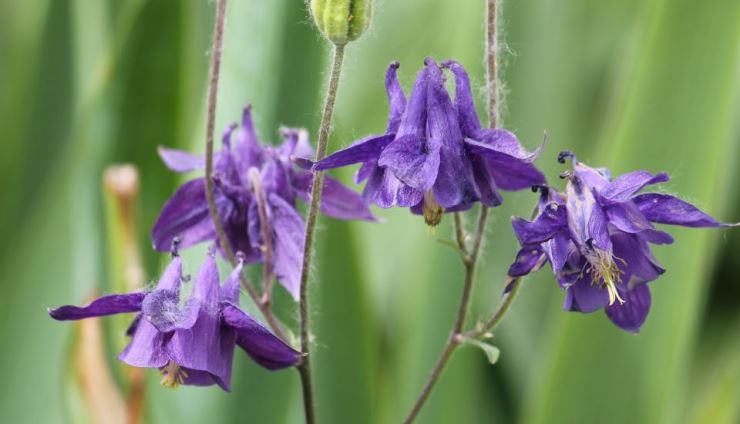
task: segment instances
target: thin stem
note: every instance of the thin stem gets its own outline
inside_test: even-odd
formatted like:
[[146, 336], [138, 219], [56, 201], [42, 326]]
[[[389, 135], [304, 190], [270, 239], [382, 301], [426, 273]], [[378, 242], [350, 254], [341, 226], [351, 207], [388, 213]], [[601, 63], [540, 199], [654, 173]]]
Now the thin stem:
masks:
[[454, 219], [453, 224], [455, 232], [455, 237], [459, 248], [466, 261], [467, 259], [467, 247], [465, 239], [465, 235], [464, 226], [461, 213], [456, 211], [453, 215]]
[[249, 169], [249, 176], [257, 204], [261, 230], [263, 241], [262, 247], [263, 259], [263, 292], [261, 302], [263, 306], [268, 307], [271, 301], [272, 285], [272, 238], [267, 214], [266, 199], [259, 171], [255, 168]]
[[458, 333], [451, 335], [444, 347], [442, 352], [435, 366], [420, 395], [410, 413], [404, 421], [407, 424], [413, 422], [427, 400], [440, 376], [456, 347], [459, 345], [461, 340], [468, 339], [480, 338], [485, 336], [499, 324], [503, 318], [508, 312], [521, 287], [521, 277], [514, 278], [508, 277], [507, 285], [512, 283], [512, 289], [505, 297], [492, 317], [488, 322], [478, 329], [463, 333]]
[[494, 128], [498, 122], [498, 75], [497, 52], [498, 48], [497, 25], [497, 4], [496, 0], [486, 0], [486, 74], [487, 78], [488, 108], [488, 120], [489, 127]]
[[206, 195], [209, 211], [212, 219], [222, 247], [230, 259], [234, 257], [234, 253], [229, 243], [224, 231], [223, 224], [218, 213], [215, 201], [214, 188], [214, 184], [212, 176], [213, 172], [213, 145], [216, 108], [221, 57], [223, 41], [223, 35], [225, 16], [226, 0], [218, 0], [217, 4], [216, 17], [210, 74], [207, 110], [206, 139], [206, 156], [205, 173]]
[[412, 423], [424, 405], [452, 354], [457, 345], [456, 337], [450, 337], [445, 345], [439, 358], [431, 374], [426, 382], [422, 391], [409, 414], [404, 421], [404, 424]]
[[[468, 253], [462, 226], [462, 220], [459, 214], [455, 214], [455, 229], [458, 246], [464, 251], [463, 260], [465, 267], [465, 274], [462, 295], [454, 325], [440, 356], [421, 393], [404, 422], [409, 423], [413, 422], [430, 395], [447, 363], [459, 342], [468, 312], [477, 267], [488, 218], [489, 210], [485, 205], [481, 205], [478, 217], [473, 243]], [[491, 128], [496, 126], [498, 119], [498, 82], [496, 53], [497, 47], [496, 0], [486, 0], [486, 67], [488, 99], [488, 123]], [[518, 288], [517, 283], [513, 291], [508, 295], [494, 317], [499, 316], [492, 324], [494, 327], [507, 312]]]
[[[314, 238], [324, 180], [324, 172], [314, 172], [311, 189], [310, 202], [308, 210], [300, 285], [299, 307], [301, 347], [305, 359], [299, 367], [302, 384], [306, 422], [310, 424], [315, 423], [315, 416], [311, 373], [309, 300], [308, 291], [308, 282], [310, 271]], [[344, 55], [344, 45], [334, 45], [332, 68], [331, 68], [319, 131], [315, 161], [317, 162], [325, 158], [331, 126], [332, 118]]]
[[522, 285], [521, 284], [523, 277], [507, 277], [506, 286], [511, 285], [510, 291], [506, 294], [505, 294], [502, 302], [489, 320], [484, 324], [478, 328], [464, 333], [461, 337], [472, 339], [480, 338], [485, 336], [498, 325], [508, 312]]
[[[440, 356], [418, 397], [404, 423], [412, 423], [421, 410], [435, 386], [451, 355], [459, 343], [459, 337], [462, 333], [469, 308], [470, 300], [475, 279], [475, 273], [481, 249], [488, 213], [488, 207], [482, 206], [480, 211], [473, 245], [469, 254], [464, 256], [465, 273], [463, 286], [463, 290], [454, 325]], [[456, 218], [454, 222], [459, 245], [464, 236], [464, 232], [461, 227], [461, 219]]]
[[[236, 265], [236, 257], [224, 230], [223, 224], [217, 210], [214, 192], [213, 169], [213, 146], [215, 119], [222, 48], [226, 5], [226, 0], [217, 0], [216, 16], [210, 73], [207, 109], [205, 182], [206, 196], [209, 212], [215, 228], [221, 246], [232, 265]], [[279, 323], [269, 308], [262, 305], [257, 292], [246, 276], [242, 275], [240, 279], [243, 286], [249, 295], [257, 305], [275, 334], [282, 339], [288, 341]]]

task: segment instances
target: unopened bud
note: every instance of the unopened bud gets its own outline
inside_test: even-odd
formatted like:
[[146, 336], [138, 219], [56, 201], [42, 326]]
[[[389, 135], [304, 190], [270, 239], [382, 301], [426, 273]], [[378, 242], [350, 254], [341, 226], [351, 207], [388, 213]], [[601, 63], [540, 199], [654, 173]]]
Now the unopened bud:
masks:
[[372, 0], [310, 0], [310, 9], [316, 25], [323, 35], [336, 45], [344, 45], [358, 38], [368, 27], [371, 19], [372, 11]]

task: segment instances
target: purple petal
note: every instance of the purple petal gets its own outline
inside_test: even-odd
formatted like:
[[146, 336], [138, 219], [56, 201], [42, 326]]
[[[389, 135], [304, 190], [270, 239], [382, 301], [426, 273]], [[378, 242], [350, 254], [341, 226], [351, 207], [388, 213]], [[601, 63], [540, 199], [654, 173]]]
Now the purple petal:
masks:
[[180, 256], [174, 256], [168, 266], [162, 274], [155, 289], [162, 290], [179, 290], [182, 280], [182, 260]]
[[645, 217], [652, 222], [690, 227], [728, 227], [739, 226], [740, 223], [726, 224], [718, 221], [689, 203], [671, 195], [655, 193], [648, 193], [636, 196], [633, 200]]
[[367, 206], [363, 201], [361, 196], [356, 193], [333, 178], [327, 176], [324, 180], [324, 185], [322, 191], [322, 195], [321, 212], [334, 218], [346, 220], [358, 220], [377, 221]]
[[612, 236], [613, 251], [616, 261], [622, 272], [621, 281], [629, 290], [640, 284], [655, 280], [666, 271], [655, 258], [646, 242], [637, 235], [622, 233], [618, 233]]
[[237, 133], [237, 137], [235, 147], [235, 154], [234, 158], [238, 169], [245, 171], [252, 167], [260, 167], [263, 155], [262, 148], [258, 140], [254, 127], [251, 111], [251, 105], [247, 105], [243, 110], [242, 123], [241, 127]]
[[[325, 176], [322, 192], [321, 212], [328, 216], [339, 219], [348, 220], [361, 220], [374, 221], [378, 220], [372, 214], [361, 196], [338, 181], [328, 176]], [[301, 197], [304, 201], [308, 201], [313, 179], [313, 175], [309, 173], [294, 173], [293, 182]]]
[[230, 390], [230, 378], [226, 381], [224, 381], [218, 377], [208, 372], [185, 367], [181, 367], [187, 374], [187, 376], [183, 378], [183, 385], [198, 386], [209, 386], [217, 384], [229, 393]]
[[650, 291], [647, 284], [641, 284], [630, 290], [620, 291], [620, 294], [625, 301], [624, 305], [616, 302], [606, 308], [606, 313], [608, 317], [614, 324], [623, 329], [630, 332], [637, 333], [645, 321], [649, 311], [651, 303], [651, 298]]
[[191, 297], [199, 300], [202, 308], [214, 313], [217, 311], [220, 299], [219, 273], [215, 258], [212, 254], [208, 254], [198, 273], [193, 286]]
[[354, 183], [359, 184], [368, 178], [369, 178], [372, 173], [377, 167], [377, 160], [371, 160], [373, 161], [364, 162], [361, 166], [357, 171], [354, 177]]
[[434, 185], [438, 175], [440, 164], [440, 141], [427, 140], [417, 136], [409, 135], [398, 137], [384, 149], [379, 159], [378, 164], [389, 169], [395, 176], [406, 184], [418, 190], [427, 191]]
[[603, 188], [609, 184], [610, 174], [606, 168], [592, 168], [580, 162], [576, 162], [574, 167], [575, 175], [583, 181], [586, 186], [599, 190]]
[[556, 233], [553, 238], [545, 242], [542, 247], [548, 258], [551, 263], [553, 270], [556, 274], [563, 270], [571, 254], [571, 243], [569, 238], [562, 231]]
[[473, 139], [487, 145], [492, 149], [528, 163], [534, 161], [540, 154], [546, 143], [546, 136], [540, 145], [533, 152], [528, 152], [520, 143], [515, 135], [509, 131], [502, 129], [481, 129], [475, 133]]
[[410, 207], [420, 202], [423, 197], [423, 193], [405, 184], [398, 179], [387, 169], [376, 165], [369, 177], [362, 195], [364, 203], [369, 204], [375, 204], [383, 208], [389, 208], [394, 206], [405, 207]]
[[608, 230], [608, 223], [606, 215], [602, 208], [596, 201], [589, 187], [585, 184], [583, 180], [577, 176], [573, 176], [566, 186], [568, 221], [569, 227], [579, 247], [583, 249], [591, 243], [599, 249], [606, 251], [610, 251], [611, 247]]
[[468, 75], [463, 67], [457, 62], [451, 60], [443, 62], [442, 66], [450, 69], [455, 76], [456, 87], [455, 94], [455, 107], [459, 118], [462, 131], [467, 136], [471, 136], [477, 132], [480, 128], [480, 122], [475, 107], [472, 95], [470, 81]]
[[301, 354], [293, 349], [272, 333], [248, 314], [232, 304], [226, 304], [222, 310], [222, 316], [225, 324], [234, 329], [237, 335], [236, 343], [254, 360], [259, 364], [268, 369], [273, 370], [294, 366], [301, 362]]
[[126, 336], [130, 337], [134, 335], [140, 323], [142, 318], [142, 314], [138, 313], [129, 325], [125, 333]]
[[585, 274], [566, 290], [572, 292], [572, 302], [570, 310], [586, 313], [590, 313], [605, 307], [609, 304], [609, 295], [607, 289], [601, 284], [593, 285], [588, 275]]
[[647, 171], [635, 171], [620, 176], [600, 190], [600, 194], [604, 197], [614, 202], [623, 202], [628, 200], [636, 193], [648, 185], [666, 182], [671, 178], [665, 173], [661, 173], [654, 175]]
[[561, 206], [553, 205], [545, 209], [534, 221], [530, 222], [521, 218], [513, 218], [512, 224], [515, 234], [521, 245], [539, 244], [551, 239], [556, 233], [566, 229], [567, 223], [567, 216], [565, 207]]
[[485, 159], [477, 156], [472, 156], [470, 159], [472, 164], [475, 184], [481, 201], [485, 206], [494, 207], [501, 205], [503, 203], [503, 199], [498, 190], [495, 180], [488, 170], [489, 168]]
[[274, 270], [276, 278], [285, 287], [295, 300], [298, 300], [304, 243], [305, 226], [302, 219], [295, 209], [283, 199], [275, 195], [270, 195], [269, 200], [271, 215], [271, 220], [274, 236], [273, 248], [274, 252]]
[[465, 144], [468, 151], [473, 155], [477, 155], [486, 159], [488, 163], [488, 170], [499, 188], [512, 191], [532, 187], [530, 186], [545, 184], [546, 181], [544, 176], [534, 165], [527, 161], [519, 159], [507, 153], [497, 150], [489, 145], [470, 139], [465, 139]]
[[434, 186], [434, 194], [437, 201], [442, 207], [447, 208], [463, 203], [471, 203], [478, 199], [474, 184], [472, 165], [468, 156], [463, 147], [463, 138], [455, 109], [444, 85], [443, 75], [439, 67], [430, 59], [425, 60], [429, 71], [428, 100], [428, 136], [430, 140], [437, 140], [440, 145], [440, 155], [439, 168]]
[[173, 331], [176, 329], [184, 329], [191, 328], [195, 322], [201, 305], [197, 299], [190, 299], [186, 304], [181, 307], [179, 303], [180, 299], [179, 290], [155, 290], [146, 297], [142, 305], [142, 313], [146, 320], [156, 327], [159, 331], [165, 333]]
[[278, 158], [271, 155], [266, 155], [261, 172], [261, 179], [264, 192], [271, 192], [277, 194], [287, 201], [292, 202], [297, 193], [294, 193], [294, 180], [296, 175], [311, 175], [311, 173], [306, 171], [293, 169], [292, 162], [284, 162]]
[[427, 128], [427, 104], [429, 79], [428, 67], [419, 72], [412, 91], [411, 96], [394, 141], [389, 144], [381, 154], [378, 163], [381, 166], [389, 168], [400, 180], [418, 190], [426, 191], [430, 189], [436, 180], [440, 161], [440, 141], [426, 140]]
[[275, 148], [274, 150], [281, 161], [287, 164], [294, 163], [303, 169], [310, 170], [314, 164], [309, 158], [314, 157], [313, 149], [309, 142], [307, 130], [300, 128], [281, 128], [281, 134], [283, 137], [283, 143]]
[[67, 305], [57, 308], [48, 310], [49, 315], [54, 319], [59, 321], [74, 320], [111, 315], [121, 313], [136, 312], [140, 310], [143, 301], [147, 293], [143, 292], [136, 292], [136, 293], [108, 295], [96, 299], [86, 306], [82, 307], [71, 305]]
[[510, 266], [508, 270], [508, 275], [512, 277], [520, 277], [537, 271], [545, 263], [546, 258], [541, 248], [537, 245], [532, 245], [528, 246], [524, 246], [517, 254], [515, 261]]
[[181, 329], [174, 331], [171, 339], [167, 342], [166, 347], [169, 357], [182, 367], [209, 373], [218, 384], [226, 390], [230, 389], [231, 372], [236, 335], [230, 331], [225, 331], [219, 318], [219, 308], [217, 304], [216, 310], [210, 311], [205, 308], [201, 308], [194, 325], [188, 329]]
[[607, 206], [605, 210], [610, 223], [620, 230], [629, 233], [635, 234], [639, 233], [643, 238], [656, 244], [671, 244], [674, 240], [668, 233], [655, 229], [652, 225], [633, 202], [624, 202]]
[[[155, 250], [168, 252], [175, 237], [180, 237], [180, 247], [185, 248], [206, 240], [215, 239], [215, 230], [209, 214], [205, 193], [205, 178], [199, 178], [183, 184], [165, 204], [152, 229], [152, 239]], [[217, 196], [217, 203], [224, 209], [229, 202], [225, 197]]]
[[220, 298], [222, 302], [225, 301], [234, 303], [238, 303], [239, 299], [239, 293], [241, 278], [241, 274], [243, 267], [243, 261], [239, 261], [236, 267], [231, 272], [222, 286], [220, 292]]
[[184, 307], [180, 307], [180, 288], [182, 280], [182, 261], [179, 256], [175, 256], [170, 264], [160, 278], [155, 290], [144, 299], [141, 310], [145, 320], [153, 324], [160, 332], [169, 332], [180, 327], [191, 327], [197, 314], [198, 305], [188, 304]]
[[171, 149], [162, 146], [158, 146], [157, 150], [160, 157], [168, 168], [173, 171], [181, 173], [185, 173], [204, 168], [205, 164], [203, 156], [199, 155], [195, 155], [181, 150]]
[[314, 170], [319, 171], [348, 165], [363, 162], [377, 160], [384, 148], [393, 141], [395, 134], [387, 134], [378, 136], [376, 135], [364, 138], [357, 141], [347, 148], [337, 151], [314, 165]]
[[388, 122], [386, 132], [389, 133], [395, 133], [399, 128], [402, 116], [406, 106], [406, 98], [397, 77], [397, 70], [400, 65], [398, 62], [392, 62], [388, 67], [385, 78], [385, 82], [386, 90], [389, 102], [389, 111]]
[[429, 79], [428, 68], [424, 67], [418, 74], [412, 90], [410, 98], [401, 120], [401, 123], [397, 132], [397, 138], [403, 136], [413, 136], [418, 139], [422, 139], [426, 134], [427, 112], [427, 102]]
[[151, 323], [144, 319], [141, 319], [138, 324], [130, 342], [124, 350], [119, 354], [118, 359], [132, 366], [138, 367], [155, 368], [163, 367], [170, 359], [165, 348], [165, 344], [170, 336], [159, 331]]

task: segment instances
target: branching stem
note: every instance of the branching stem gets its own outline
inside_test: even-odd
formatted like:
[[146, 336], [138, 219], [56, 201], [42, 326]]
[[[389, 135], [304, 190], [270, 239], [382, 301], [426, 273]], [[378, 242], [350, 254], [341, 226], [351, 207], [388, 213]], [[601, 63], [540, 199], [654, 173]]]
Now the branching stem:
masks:
[[[207, 106], [206, 141], [205, 186], [209, 212], [219, 239], [219, 243], [232, 265], [236, 265], [237, 261], [235, 254], [227, 237], [215, 201], [213, 174], [213, 144], [218, 88], [224, 29], [226, 5], [227, 0], [217, 0], [216, 15], [210, 72]], [[274, 333], [283, 340], [288, 341], [281, 326], [271, 310], [260, 302], [259, 294], [246, 276], [242, 273], [241, 280], [242, 285], [252, 299], [259, 308]]]

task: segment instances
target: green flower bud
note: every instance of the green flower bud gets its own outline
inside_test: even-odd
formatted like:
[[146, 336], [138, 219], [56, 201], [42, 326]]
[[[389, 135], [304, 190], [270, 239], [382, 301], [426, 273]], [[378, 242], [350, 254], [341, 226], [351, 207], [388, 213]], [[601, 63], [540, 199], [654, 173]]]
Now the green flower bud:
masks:
[[318, 28], [326, 38], [336, 45], [343, 45], [358, 38], [367, 28], [371, 19], [372, 9], [372, 0], [310, 0], [310, 5], [311, 13]]

